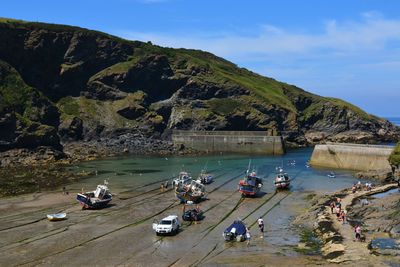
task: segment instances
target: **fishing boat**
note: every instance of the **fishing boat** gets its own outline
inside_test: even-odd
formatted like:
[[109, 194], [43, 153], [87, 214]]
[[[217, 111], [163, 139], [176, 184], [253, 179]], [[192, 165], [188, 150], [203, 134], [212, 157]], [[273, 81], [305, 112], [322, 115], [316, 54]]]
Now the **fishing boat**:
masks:
[[246, 234], [246, 227], [244, 223], [240, 220], [235, 220], [228, 228], [227, 227], [223, 233], [223, 236], [226, 242], [227, 241], [238, 241], [240, 242], [245, 240]]
[[243, 179], [239, 181], [238, 191], [241, 192], [242, 196], [253, 196], [257, 195], [261, 188], [263, 184], [262, 179], [258, 177], [255, 171], [250, 172], [249, 174], [248, 170], [246, 175]]
[[183, 171], [181, 172], [180, 172], [177, 178], [172, 181], [172, 185], [174, 186], [183, 185], [189, 185], [192, 180], [192, 178], [187, 172]]
[[201, 183], [195, 180], [190, 179], [190, 183], [186, 182], [185, 184], [181, 183], [175, 184], [175, 195], [182, 203], [186, 203], [191, 202], [196, 203], [200, 201], [205, 195], [205, 186]]
[[208, 173], [204, 170], [202, 170], [197, 179], [197, 181], [203, 184], [210, 184], [213, 180], [213, 176]]
[[283, 172], [279, 172], [275, 178], [274, 184], [277, 189], [287, 189], [289, 187], [290, 183], [290, 179], [288, 174]]
[[50, 221], [60, 221], [66, 219], [67, 215], [66, 213], [58, 213], [54, 214], [47, 214], [47, 219]]
[[82, 208], [83, 209], [98, 209], [106, 207], [108, 204], [112, 199], [112, 195], [109, 191], [108, 187], [107, 186], [108, 182], [106, 181], [105, 180], [103, 185], [97, 185], [96, 191], [92, 191], [84, 193], [78, 193], [77, 196], [77, 201], [81, 202]]

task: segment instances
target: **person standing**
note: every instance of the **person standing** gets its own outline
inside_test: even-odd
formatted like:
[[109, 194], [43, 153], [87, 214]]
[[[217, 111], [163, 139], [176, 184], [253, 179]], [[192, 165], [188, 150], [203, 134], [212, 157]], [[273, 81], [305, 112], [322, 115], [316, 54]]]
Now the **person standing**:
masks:
[[257, 220], [258, 224], [261, 234], [261, 238], [265, 237], [264, 236], [264, 222], [262, 218], [261, 217]]
[[246, 228], [246, 234], [247, 246], [249, 246], [251, 238], [251, 236], [250, 232], [248, 228]]
[[356, 241], [361, 241], [361, 229], [360, 225], [358, 225], [356, 226], [354, 232], [355, 230], [355, 235]]

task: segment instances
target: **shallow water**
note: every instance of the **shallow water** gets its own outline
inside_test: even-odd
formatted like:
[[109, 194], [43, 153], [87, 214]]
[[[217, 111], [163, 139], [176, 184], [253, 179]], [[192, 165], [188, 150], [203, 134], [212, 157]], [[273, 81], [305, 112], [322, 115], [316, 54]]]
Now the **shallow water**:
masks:
[[391, 238], [376, 238], [371, 241], [371, 248], [376, 249], [393, 249], [400, 250], [400, 244], [398, 240]]
[[400, 194], [399, 188], [396, 188], [389, 190], [385, 192], [380, 193], [372, 195], [371, 197], [376, 198], [383, 198], [387, 196], [396, 194]]
[[[251, 159], [251, 166], [257, 171], [258, 175], [264, 178], [264, 191], [269, 192], [274, 191], [273, 182], [276, 166], [283, 166], [285, 170], [293, 180], [291, 190], [300, 192], [309, 191], [315, 191], [332, 192], [345, 187], [349, 187], [356, 181], [351, 172], [347, 171], [335, 171], [336, 178], [328, 178], [329, 169], [322, 169], [306, 168], [306, 162], [311, 158], [312, 148], [289, 150], [284, 156], [255, 156], [220, 154], [221, 155], [195, 156], [153, 157], [132, 156], [87, 162], [74, 166], [77, 171], [97, 171], [97, 174], [84, 180], [69, 186], [71, 190], [78, 190], [83, 187], [88, 190], [103, 182], [104, 179], [108, 179], [113, 192], [117, 193], [122, 191], [133, 190], [148, 183], [156, 182], [166, 179], [171, 179], [181, 171], [188, 171], [193, 177], [197, 177], [200, 171], [205, 168], [212, 174], [217, 175], [222, 173], [226, 174], [222, 179], [228, 180], [229, 178], [245, 172]], [[236, 190], [236, 183], [226, 185], [225, 190]], [[297, 163], [294, 165], [288, 164], [293, 161]]]

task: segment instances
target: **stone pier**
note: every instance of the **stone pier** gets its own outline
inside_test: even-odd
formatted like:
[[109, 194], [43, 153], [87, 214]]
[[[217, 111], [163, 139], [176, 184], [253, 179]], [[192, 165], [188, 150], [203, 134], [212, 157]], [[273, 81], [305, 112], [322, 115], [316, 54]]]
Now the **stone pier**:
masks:
[[391, 170], [388, 158], [394, 148], [393, 146], [375, 145], [348, 144], [344, 143], [328, 143], [326, 144], [316, 145], [311, 158], [310, 163], [313, 166], [361, 171], [378, 170]]
[[174, 130], [172, 136], [172, 140], [175, 145], [183, 145], [199, 151], [203, 151], [212, 153], [221, 152], [249, 153], [254, 154], [259, 154], [280, 155], [284, 153], [284, 149], [281, 136], [268, 136], [266, 132], [262, 131], [194, 131]]

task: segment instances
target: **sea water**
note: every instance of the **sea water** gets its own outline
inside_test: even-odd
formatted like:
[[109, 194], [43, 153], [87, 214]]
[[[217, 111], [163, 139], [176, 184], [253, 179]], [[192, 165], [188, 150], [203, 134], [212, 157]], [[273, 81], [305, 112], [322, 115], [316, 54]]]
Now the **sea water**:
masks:
[[387, 117], [386, 119], [393, 123], [394, 124], [398, 126], [400, 126], [400, 117]]
[[[165, 157], [135, 156], [128, 156], [85, 162], [72, 167], [81, 172], [91, 172], [96, 174], [69, 186], [71, 192], [75, 189], [79, 191], [82, 187], [86, 190], [93, 190], [97, 184], [102, 184], [106, 178], [110, 187], [114, 193], [131, 190], [147, 184], [168, 179], [170, 181], [182, 171], [188, 172], [192, 177], [196, 178], [203, 168], [212, 174], [221, 176], [219, 181], [227, 180], [244, 173], [250, 165], [250, 171], [255, 170], [264, 180], [263, 191], [270, 192], [275, 190], [273, 183], [276, 173], [276, 167], [281, 166], [293, 180], [291, 191], [315, 191], [332, 192], [352, 185], [356, 180], [351, 171], [335, 170], [336, 178], [328, 178], [331, 169], [318, 169], [305, 166], [312, 155], [312, 148], [292, 149], [284, 155], [275, 156], [269, 155], [260, 156], [250, 155], [224, 154], [200, 156], [169, 156]], [[230, 182], [220, 190], [236, 190], [237, 182]]]

